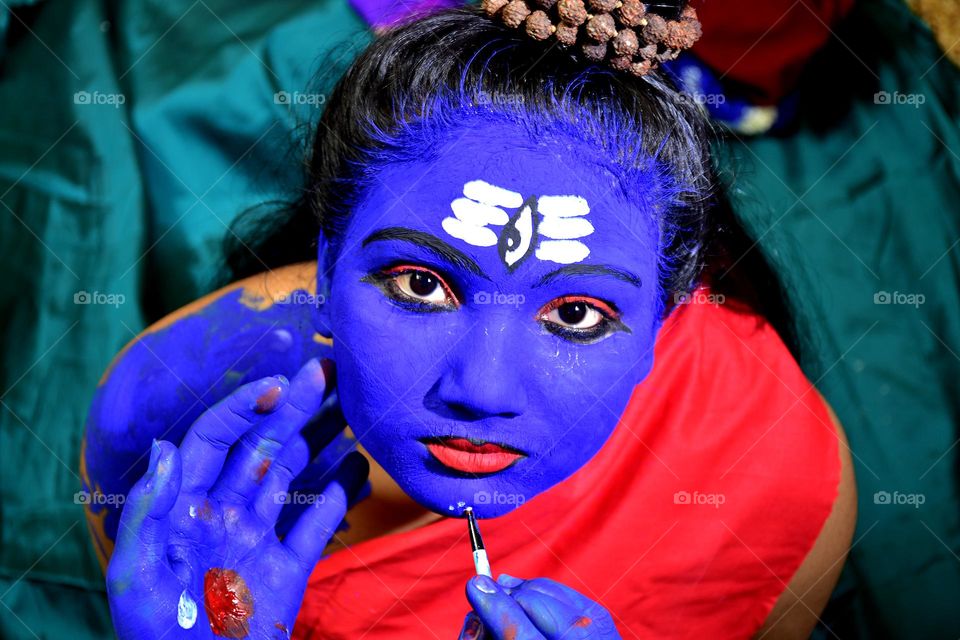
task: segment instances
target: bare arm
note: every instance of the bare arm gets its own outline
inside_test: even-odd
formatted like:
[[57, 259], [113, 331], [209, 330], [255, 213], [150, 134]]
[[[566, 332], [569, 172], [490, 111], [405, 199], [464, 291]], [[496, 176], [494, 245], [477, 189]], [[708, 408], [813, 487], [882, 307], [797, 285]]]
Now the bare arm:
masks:
[[843, 430], [832, 409], [827, 406], [840, 442], [841, 475], [838, 497], [812, 549], [778, 600], [763, 626], [754, 638], [768, 640], [788, 640], [809, 638], [838, 580], [853, 538], [856, 523], [857, 507], [856, 487], [849, 447]]

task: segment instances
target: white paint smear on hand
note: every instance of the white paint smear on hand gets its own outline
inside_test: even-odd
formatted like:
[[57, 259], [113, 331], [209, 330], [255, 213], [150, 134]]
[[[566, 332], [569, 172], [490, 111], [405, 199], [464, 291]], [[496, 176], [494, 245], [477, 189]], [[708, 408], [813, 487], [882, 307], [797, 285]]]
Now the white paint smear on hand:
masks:
[[185, 589], [181, 594], [178, 602], [177, 611], [178, 624], [185, 629], [190, 629], [195, 625], [197, 618], [197, 606], [195, 602]]

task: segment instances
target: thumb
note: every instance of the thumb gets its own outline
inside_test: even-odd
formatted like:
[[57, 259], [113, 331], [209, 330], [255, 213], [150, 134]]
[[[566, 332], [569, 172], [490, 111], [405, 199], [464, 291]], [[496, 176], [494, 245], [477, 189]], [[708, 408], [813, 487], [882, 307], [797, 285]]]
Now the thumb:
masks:
[[168, 571], [164, 564], [169, 534], [169, 514], [179, 495], [181, 482], [181, 462], [179, 450], [171, 442], [155, 440], [152, 445], [149, 465], [146, 473], [133, 487], [127, 497], [121, 516], [115, 549], [108, 568], [108, 584], [125, 591], [135, 573], [137, 581], [144, 585], [153, 585]]

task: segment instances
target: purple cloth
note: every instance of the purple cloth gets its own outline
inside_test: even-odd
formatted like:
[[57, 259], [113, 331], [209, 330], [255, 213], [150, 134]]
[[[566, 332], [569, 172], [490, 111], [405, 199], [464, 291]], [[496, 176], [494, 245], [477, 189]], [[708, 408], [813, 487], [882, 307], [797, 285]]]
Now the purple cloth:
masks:
[[383, 28], [395, 25], [410, 17], [419, 16], [437, 11], [462, 5], [462, 0], [349, 0], [351, 5], [370, 26], [376, 28]]

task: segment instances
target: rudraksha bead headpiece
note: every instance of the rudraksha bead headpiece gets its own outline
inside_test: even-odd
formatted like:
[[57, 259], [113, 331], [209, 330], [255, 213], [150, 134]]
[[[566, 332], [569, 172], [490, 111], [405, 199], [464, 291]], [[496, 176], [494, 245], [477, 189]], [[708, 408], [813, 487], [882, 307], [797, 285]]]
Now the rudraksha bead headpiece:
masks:
[[[554, 37], [562, 46], [578, 48], [587, 59], [596, 62], [606, 61], [613, 68], [640, 76], [644, 75], [663, 61], [675, 59], [680, 52], [691, 47], [700, 38], [702, 31], [695, 9], [687, 3], [681, 9], [674, 4], [645, 3], [635, 0], [482, 0], [482, 6], [487, 15], [512, 28], [523, 28], [530, 37], [543, 42]], [[673, 16], [663, 12], [663, 8], [672, 9]]]

